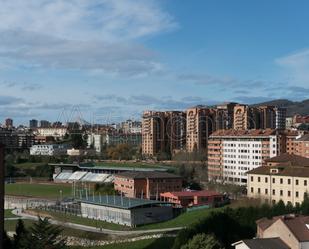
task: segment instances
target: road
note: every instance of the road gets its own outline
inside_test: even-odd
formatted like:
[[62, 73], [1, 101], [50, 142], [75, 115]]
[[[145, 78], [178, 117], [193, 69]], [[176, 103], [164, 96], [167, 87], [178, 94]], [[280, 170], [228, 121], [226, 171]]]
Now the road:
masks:
[[[185, 227], [166, 228], [162, 229], [140, 230], [131, 231], [113, 230], [102, 228], [102, 229], [84, 225], [73, 223], [67, 222], [63, 222], [56, 220], [50, 219], [50, 223], [56, 225], [58, 225], [74, 229], [82, 230], [83, 231], [99, 233], [105, 234], [122, 236], [139, 235], [153, 233], [160, 233], [178, 231], [184, 228]], [[38, 217], [30, 214], [23, 213], [21, 209], [16, 209], [12, 211], [12, 213], [17, 216], [22, 217], [22, 219], [34, 220], [34, 221], [38, 220]], [[16, 221], [16, 218], [6, 218], [9, 219], [15, 219]]]

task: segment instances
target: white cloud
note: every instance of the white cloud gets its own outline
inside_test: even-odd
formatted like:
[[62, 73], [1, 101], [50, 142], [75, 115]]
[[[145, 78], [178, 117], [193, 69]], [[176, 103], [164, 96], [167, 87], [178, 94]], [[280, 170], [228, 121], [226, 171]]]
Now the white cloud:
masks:
[[298, 51], [296, 52], [282, 57], [275, 60], [276, 63], [284, 69], [284, 74], [290, 79], [291, 83], [300, 85], [301, 86], [308, 86], [309, 80], [309, 49], [304, 49], [306, 50]]
[[177, 26], [172, 17], [161, 9], [157, 2], [151, 0], [147, 1], [137, 0], [55, 0], [51, 1], [45, 0], [0, 0], [0, 56], [9, 63], [14, 63], [29, 67], [97, 70], [105, 72], [118, 73], [129, 75], [142, 75], [159, 71], [164, 67], [157, 61], [154, 53], [138, 43], [138, 38], [173, 29]]

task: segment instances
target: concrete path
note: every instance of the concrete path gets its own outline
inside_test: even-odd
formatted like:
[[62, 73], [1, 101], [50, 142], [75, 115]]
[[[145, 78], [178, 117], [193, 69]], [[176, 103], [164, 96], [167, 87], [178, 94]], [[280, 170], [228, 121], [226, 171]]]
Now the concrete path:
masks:
[[[137, 235], [153, 233], [160, 233], [178, 231], [184, 228], [185, 227], [165, 228], [161, 229], [141, 230], [127, 231], [117, 230], [113, 230], [102, 228], [102, 229], [90, 226], [67, 222], [63, 222], [56, 220], [50, 219], [50, 223], [56, 225], [58, 225], [74, 229], [91, 232], [106, 234], [113, 235], [126, 236], [133, 235]], [[11, 212], [15, 215], [24, 218], [22, 219], [34, 220], [38, 220], [38, 217], [30, 214], [23, 213], [21, 209], [16, 209]]]

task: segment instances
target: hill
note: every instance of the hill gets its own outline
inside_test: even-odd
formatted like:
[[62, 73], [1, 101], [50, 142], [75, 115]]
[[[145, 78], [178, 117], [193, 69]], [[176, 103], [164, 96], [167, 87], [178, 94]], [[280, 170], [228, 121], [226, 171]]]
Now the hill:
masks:
[[292, 101], [285, 99], [277, 99], [279, 100], [274, 100], [266, 102], [255, 104], [252, 106], [268, 105], [272, 105], [276, 106], [285, 107], [287, 108], [287, 116], [292, 116], [296, 114], [307, 115], [309, 115], [309, 99], [298, 102], [296, 101]]

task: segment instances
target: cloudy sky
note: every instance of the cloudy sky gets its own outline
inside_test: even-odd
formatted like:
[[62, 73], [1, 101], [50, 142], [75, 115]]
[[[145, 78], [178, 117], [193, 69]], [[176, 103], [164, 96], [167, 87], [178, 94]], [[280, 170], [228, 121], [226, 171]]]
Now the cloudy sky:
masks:
[[104, 122], [139, 116], [144, 109], [181, 109], [198, 104], [211, 104], [227, 101], [234, 101], [252, 103], [278, 98], [287, 98], [293, 100], [301, 100], [309, 98], [309, 2], [305, 0], [270, 1], [266, 0], [253, 1], [243, 0], [197, 0], [191, 1], [171, 0], [0, 0], [0, 122], [7, 117], [12, 117], [17, 122], [27, 123], [30, 118], [57, 120], [65, 121], [78, 115], [92, 122]]

